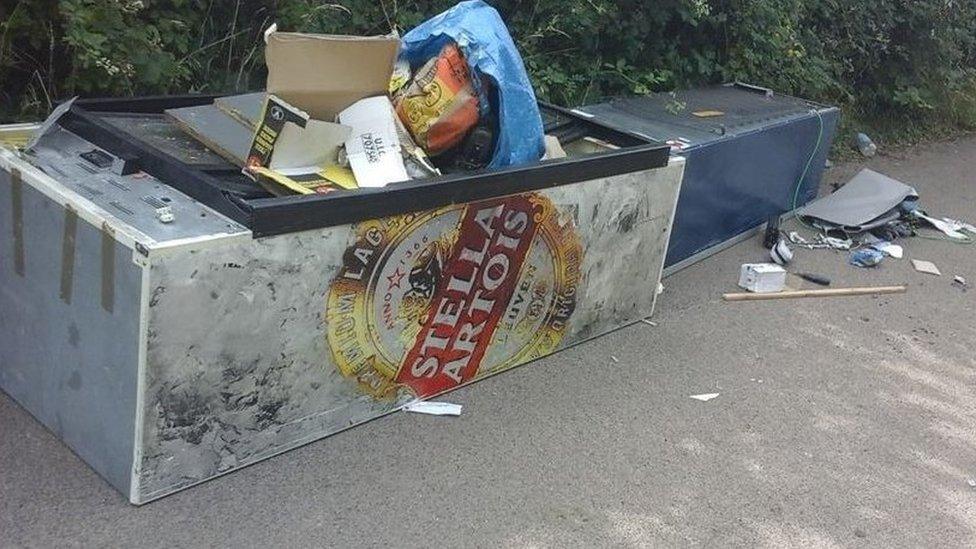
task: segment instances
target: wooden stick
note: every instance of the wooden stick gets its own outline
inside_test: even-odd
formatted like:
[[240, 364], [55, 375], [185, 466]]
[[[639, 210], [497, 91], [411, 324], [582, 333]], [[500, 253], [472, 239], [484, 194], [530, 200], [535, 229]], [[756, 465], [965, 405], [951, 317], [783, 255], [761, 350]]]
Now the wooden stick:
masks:
[[798, 298], [831, 297], [905, 293], [908, 287], [904, 285], [898, 286], [868, 287], [789, 291], [770, 293], [728, 293], [723, 295], [724, 301], [744, 301], [767, 300]]

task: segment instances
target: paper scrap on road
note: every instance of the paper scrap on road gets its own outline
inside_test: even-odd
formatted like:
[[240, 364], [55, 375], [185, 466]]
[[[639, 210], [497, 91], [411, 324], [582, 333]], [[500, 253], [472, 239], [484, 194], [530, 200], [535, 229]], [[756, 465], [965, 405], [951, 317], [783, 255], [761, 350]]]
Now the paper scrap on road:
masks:
[[954, 277], [952, 285], [965, 291], [968, 289], [968, 284], [967, 280], [963, 277], [958, 275]]
[[692, 395], [690, 398], [703, 402], [707, 402], [719, 396], [719, 393], [711, 393], [707, 394]]
[[455, 416], [460, 416], [463, 405], [445, 402], [425, 401], [415, 401], [404, 406], [403, 410], [409, 412], [442, 416], [446, 415]]
[[923, 273], [930, 274], [937, 276], [941, 276], [941, 272], [935, 264], [929, 261], [912, 259], [911, 261], [914, 268], [918, 271]]

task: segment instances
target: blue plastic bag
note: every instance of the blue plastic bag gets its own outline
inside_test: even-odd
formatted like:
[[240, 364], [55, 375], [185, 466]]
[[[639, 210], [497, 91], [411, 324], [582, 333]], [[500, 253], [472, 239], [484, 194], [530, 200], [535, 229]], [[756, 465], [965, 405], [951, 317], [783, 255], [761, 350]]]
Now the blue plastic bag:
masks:
[[[401, 58], [406, 60], [414, 70], [431, 58], [437, 56], [446, 43], [453, 40], [460, 48], [472, 73], [476, 90], [482, 97], [488, 96], [492, 115], [497, 117], [497, 134], [495, 148], [488, 167], [493, 168], [523, 164], [538, 161], [544, 153], [544, 137], [541, 117], [536, 99], [522, 60], [506, 27], [497, 11], [480, 0], [470, 0], [461, 3], [419, 25], [403, 36]], [[478, 80], [488, 78], [492, 85], [486, 87]]]
[[858, 250], [852, 251], [849, 257], [849, 263], [855, 266], [869, 268], [874, 267], [881, 263], [884, 257], [884, 253], [872, 248], [863, 248]]

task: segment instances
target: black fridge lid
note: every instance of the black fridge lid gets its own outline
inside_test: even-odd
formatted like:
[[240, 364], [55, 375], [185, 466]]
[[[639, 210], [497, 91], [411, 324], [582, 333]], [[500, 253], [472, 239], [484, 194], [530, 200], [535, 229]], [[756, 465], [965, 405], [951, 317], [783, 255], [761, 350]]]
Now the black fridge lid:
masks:
[[274, 197], [241, 173], [238, 168], [217, 156], [175, 127], [163, 113], [167, 109], [212, 103], [218, 95], [194, 95], [134, 98], [77, 100], [58, 122], [63, 127], [113, 154], [134, 160], [141, 170], [250, 229], [256, 237], [332, 226], [549, 188], [594, 179], [665, 166], [669, 158], [669, 146], [606, 125], [560, 107], [539, 103], [549, 132], [566, 135], [585, 133], [619, 145], [620, 149], [597, 154], [541, 162], [523, 166], [448, 175], [393, 184], [383, 188], [333, 192], [322, 195], [298, 195]]

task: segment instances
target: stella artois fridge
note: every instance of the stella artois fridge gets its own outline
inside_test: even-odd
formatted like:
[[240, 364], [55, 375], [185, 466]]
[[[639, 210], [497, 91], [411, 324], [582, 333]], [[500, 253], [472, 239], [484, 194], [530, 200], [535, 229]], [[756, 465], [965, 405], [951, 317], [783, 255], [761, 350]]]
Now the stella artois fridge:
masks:
[[162, 109], [213, 101], [208, 97], [77, 101], [44, 133], [30, 154], [0, 147], [0, 386], [134, 503], [141, 504], [470, 383], [648, 317], [653, 311], [685, 162], [669, 156], [667, 146], [598, 124], [567, 110], [544, 108], [547, 132], [564, 140], [568, 157], [516, 168], [450, 175], [361, 191], [275, 198], [242, 178], [238, 170], [185, 136], [162, 115]]

